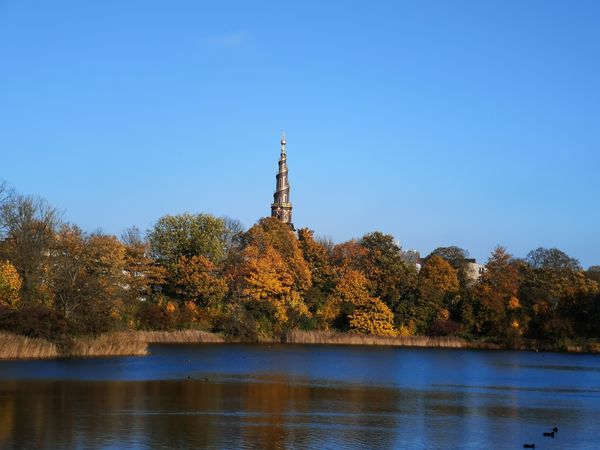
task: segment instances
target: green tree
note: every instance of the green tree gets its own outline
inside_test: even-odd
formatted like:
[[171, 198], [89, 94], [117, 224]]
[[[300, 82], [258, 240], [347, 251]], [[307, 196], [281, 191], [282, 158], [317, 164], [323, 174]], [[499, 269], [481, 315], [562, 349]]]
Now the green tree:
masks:
[[193, 214], [185, 213], [173, 216], [169, 215], [160, 218], [148, 235], [148, 239], [150, 246], [151, 256], [164, 266], [170, 269], [174, 268], [181, 257], [203, 256], [215, 264], [221, 263], [224, 259], [228, 242], [231, 238], [224, 219], [217, 218], [208, 214]]
[[309, 267], [313, 286], [317, 286], [324, 289], [331, 285], [333, 274], [333, 269], [330, 263], [326, 248], [320, 243], [313, 238], [314, 231], [307, 228], [303, 228], [298, 231], [298, 240], [302, 254]]
[[298, 240], [303, 256], [309, 267], [311, 274], [312, 286], [304, 295], [304, 300], [314, 318], [311, 324], [306, 324], [315, 327], [327, 327], [327, 324], [320, 320], [322, 316], [322, 310], [326, 307], [327, 297], [334, 285], [334, 271], [330, 261], [328, 252], [325, 246], [313, 238], [313, 231], [306, 228], [298, 230]]
[[568, 340], [578, 335], [588, 336], [593, 328], [588, 327], [589, 318], [595, 314], [594, 299], [598, 292], [598, 283], [589, 277], [582, 271], [578, 261], [557, 249], [547, 249], [539, 248], [529, 253], [527, 258], [528, 266], [523, 268], [524, 280], [521, 290], [521, 297], [525, 306], [529, 309], [531, 318], [530, 327], [530, 335], [537, 338], [541, 338], [555, 343], [557, 348], [564, 348]]
[[395, 308], [402, 296], [409, 290], [415, 287], [416, 279], [416, 268], [405, 263], [401, 249], [395, 242], [393, 236], [374, 231], [362, 237], [359, 244], [366, 250], [361, 262], [362, 270], [369, 281], [371, 295], [380, 299], [391, 308]]

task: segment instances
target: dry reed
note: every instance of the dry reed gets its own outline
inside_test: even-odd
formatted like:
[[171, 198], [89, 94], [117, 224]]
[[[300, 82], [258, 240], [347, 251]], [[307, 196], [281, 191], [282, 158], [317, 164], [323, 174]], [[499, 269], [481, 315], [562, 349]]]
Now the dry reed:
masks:
[[148, 354], [147, 343], [139, 338], [136, 333], [120, 332], [122, 333], [113, 333], [105, 334], [95, 337], [82, 337], [74, 338], [66, 347], [64, 351], [64, 356], [77, 357], [86, 356], [84, 357], [99, 356], [117, 356], [144, 355]]
[[42, 339], [37, 339], [0, 332], [0, 359], [24, 359], [47, 358], [55, 358], [59, 356], [58, 348], [55, 344]]
[[[353, 333], [342, 333], [322, 331], [301, 331], [296, 330], [288, 332], [286, 343], [305, 344], [332, 344], [355, 345], [407, 346], [414, 347], [433, 347], [456, 348], [473, 348], [472, 343], [463, 339], [455, 337], [402, 336], [396, 336], [392, 337], [386, 336], [365, 335]], [[488, 344], [479, 344], [483, 346]]]
[[198, 330], [188, 329], [189, 330], [165, 331], [139, 331], [135, 333], [138, 340], [149, 343], [221, 343], [226, 341], [221, 335]]

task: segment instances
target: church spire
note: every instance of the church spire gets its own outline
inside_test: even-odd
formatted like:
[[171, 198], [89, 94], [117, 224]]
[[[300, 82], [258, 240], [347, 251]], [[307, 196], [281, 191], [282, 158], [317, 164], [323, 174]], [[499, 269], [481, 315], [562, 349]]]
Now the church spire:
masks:
[[286, 139], [285, 132], [282, 132], [281, 145], [281, 152], [279, 162], [279, 169], [276, 178], [276, 189], [274, 195], [274, 200], [271, 206], [271, 217], [276, 218], [282, 222], [289, 224], [293, 229], [292, 218], [292, 205], [290, 201], [290, 188], [288, 180], [288, 174], [286, 148]]
[[285, 154], [286, 150], [285, 145], [286, 147], [286, 140], [285, 131], [282, 131], [281, 146], [281, 153], [284, 154]]

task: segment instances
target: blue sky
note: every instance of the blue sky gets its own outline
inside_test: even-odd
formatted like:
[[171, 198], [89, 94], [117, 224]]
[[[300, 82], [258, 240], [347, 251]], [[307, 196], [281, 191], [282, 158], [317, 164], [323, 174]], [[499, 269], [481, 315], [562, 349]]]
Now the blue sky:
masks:
[[459, 245], [483, 261], [498, 243], [519, 257], [539, 246], [557, 246], [587, 265], [600, 264], [600, 1], [445, 1], [335, 2], [59, 1], [0, 0], [0, 177], [22, 193], [40, 195], [65, 212], [64, 218], [90, 230], [98, 228], [117, 234], [132, 224], [146, 230], [162, 215], [189, 211], [231, 216], [249, 226], [270, 212], [281, 130], [286, 129], [295, 223], [340, 241], [378, 230], [394, 235], [405, 249], [419, 249], [424, 255], [437, 246]]

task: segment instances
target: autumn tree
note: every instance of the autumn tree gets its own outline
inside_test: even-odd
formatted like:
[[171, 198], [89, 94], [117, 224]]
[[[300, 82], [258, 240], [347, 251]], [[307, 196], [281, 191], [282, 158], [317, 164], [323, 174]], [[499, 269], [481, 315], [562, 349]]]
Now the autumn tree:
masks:
[[565, 341], [578, 334], [589, 335], [591, 328], [587, 325], [590, 316], [596, 311], [594, 300], [599, 291], [598, 283], [585, 274], [581, 269], [578, 261], [555, 248], [550, 249], [538, 248], [528, 254], [526, 261], [529, 265], [521, 291], [521, 296], [531, 311], [531, 336], [552, 341], [558, 346], [564, 345]]
[[[353, 240], [336, 245], [333, 249], [331, 260], [340, 273], [350, 270], [361, 272], [366, 279], [369, 295], [382, 301], [396, 314], [401, 309], [411, 309], [416, 295], [416, 285], [417, 275], [415, 266], [407, 264], [401, 249], [395, 242], [393, 237], [380, 232], [368, 233], [359, 241]], [[409, 313], [405, 314], [401, 312], [396, 318], [396, 324], [400, 325], [408, 320]]]
[[293, 272], [285, 260], [273, 246], [269, 244], [261, 248], [253, 243], [244, 248], [244, 257], [245, 263], [242, 269], [242, 298], [248, 309], [252, 313], [259, 326], [259, 333], [269, 335], [278, 334], [294, 326], [298, 321], [309, 317], [310, 313], [302, 299], [300, 293], [296, 288], [296, 280]]
[[386, 304], [374, 297], [370, 297], [357, 304], [351, 315], [349, 315], [349, 324], [350, 332], [365, 334], [369, 334], [387, 336], [394, 336], [397, 334], [393, 324], [393, 314]]
[[155, 295], [161, 291], [162, 287], [166, 280], [167, 270], [163, 267], [159, 265], [155, 259], [151, 257], [149, 243], [142, 235], [140, 231], [137, 227], [131, 227], [124, 231], [121, 238], [125, 250], [124, 261], [124, 272], [127, 291], [131, 302], [149, 300]]
[[179, 261], [173, 273], [171, 283], [174, 288], [174, 292], [180, 299], [192, 301], [198, 305], [204, 307], [217, 304], [222, 301], [226, 294], [227, 290], [227, 285], [224, 279], [220, 277], [214, 264], [209, 260], [202, 256], [196, 256], [190, 257], [182, 256]]
[[[262, 218], [241, 237], [242, 248], [234, 259], [228, 259], [225, 269], [230, 286], [230, 301], [234, 303], [239, 302], [251, 316], [253, 322], [257, 324], [259, 334], [280, 334], [293, 327], [308, 320], [311, 315], [302, 298], [312, 285], [310, 268], [304, 259], [297, 238], [288, 225], [272, 218]], [[237, 318], [245, 315], [236, 313]]]
[[354, 239], [336, 245], [332, 248], [331, 255], [331, 260], [335, 267], [342, 269], [349, 269], [358, 271], [362, 271], [364, 258], [366, 257], [367, 249], [358, 241]]
[[268, 217], [260, 219], [259, 222], [252, 227], [247, 231], [242, 239], [246, 246], [255, 246], [262, 255], [270, 246], [279, 254], [284, 262], [288, 272], [293, 277], [293, 289], [300, 293], [306, 292], [312, 285], [310, 268], [304, 258], [297, 238], [288, 225], [283, 223], [276, 219]]
[[4, 262], [0, 262], [0, 306], [3, 306], [11, 308], [17, 308], [20, 299], [21, 279], [15, 267], [10, 262], [6, 261]]
[[55, 230], [59, 223], [59, 215], [57, 210], [47, 204], [44, 200], [28, 196], [12, 195], [5, 199], [0, 211], [0, 237], [3, 241], [0, 247], [0, 258], [10, 261], [16, 269], [22, 280], [22, 297], [23, 301], [47, 300], [44, 285], [45, 274], [48, 268], [48, 263]]
[[586, 276], [590, 279], [597, 282], [599, 285], [600, 283], [600, 268], [599, 264], [594, 266], [590, 266], [586, 272]]
[[435, 255], [440, 257], [447, 261], [457, 272], [457, 274], [461, 289], [464, 291], [462, 295], [467, 295], [474, 282], [469, 273], [469, 252], [466, 250], [456, 246], [451, 246], [447, 247], [439, 247], [432, 251], [425, 260]]
[[458, 330], [458, 325], [450, 319], [450, 312], [460, 287], [456, 269], [451, 266], [449, 262], [436, 254], [427, 258], [419, 273], [418, 280], [418, 291], [419, 297], [412, 306], [419, 311], [419, 317], [415, 324], [420, 331], [426, 329], [429, 334], [452, 334]]
[[433, 255], [428, 258], [419, 273], [419, 280], [420, 284], [428, 284], [434, 289], [443, 294], [456, 293], [459, 289], [459, 285], [457, 271], [448, 261], [437, 255]]
[[123, 306], [123, 298], [127, 280], [124, 275], [125, 257], [125, 247], [116, 237], [99, 233], [86, 234], [76, 226], [64, 225], [58, 232], [52, 252], [52, 262], [50, 266], [49, 279], [50, 289], [53, 295], [56, 308], [70, 323], [73, 331], [83, 333], [95, 333], [107, 331], [117, 325], [121, 318], [120, 314]]
[[370, 295], [368, 288], [368, 280], [362, 273], [348, 268], [341, 273], [334, 288], [329, 297], [326, 308], [321, 311], [324, 321], [341, 330], [364, 334], [386, 335], [391, 336], [396, 334], [393, 323], [393, 314], [386, 304], [377, 298]]
[[486, 264], [486, 269], [474, 291], [476, 321], [474, 325], [477, 332], [496, 336], [503, 335], [511, 328], [516, 329], [520, 328], [523, 324], [515, 323], [509, 311], [515, 312], [520, 309], [519, 292], [519, 272], [512, 260], [512, 256], [504, 248], [499, 246], [492, 253]]

